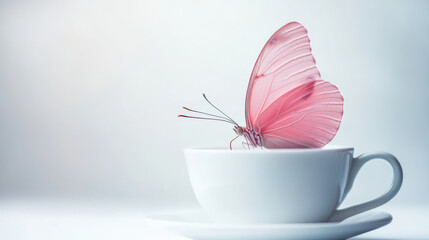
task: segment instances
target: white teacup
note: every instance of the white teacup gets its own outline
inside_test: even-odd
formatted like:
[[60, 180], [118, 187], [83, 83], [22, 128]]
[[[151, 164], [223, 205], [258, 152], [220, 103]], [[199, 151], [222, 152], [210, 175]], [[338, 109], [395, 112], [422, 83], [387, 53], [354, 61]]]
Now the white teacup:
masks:
[[[215, 221], [226, 223], [303, 223], [333, 221], [339, 221], [348, 217], [377, 207], [391, 200], [400, 189], [403, 177], [401, 166], [397, 159], [391, 154], [383, 152], [364, 154], [354, 158], [353, 153], [354, 149], [350, 147], [330, 147], [322, 149], [290, 149], [276, 150], [260, 149], [250, 150], [195, 148], [185, 149], [185, 155], [192, 185], [197, 198], [204, 211]], [[347, 195], [360, 168], [369, 160], [378, 158], [386, 160], [393, 168], [393, 182], [390, 190], [381, 196], [373, 200], [341, 210], [337, 209]]]

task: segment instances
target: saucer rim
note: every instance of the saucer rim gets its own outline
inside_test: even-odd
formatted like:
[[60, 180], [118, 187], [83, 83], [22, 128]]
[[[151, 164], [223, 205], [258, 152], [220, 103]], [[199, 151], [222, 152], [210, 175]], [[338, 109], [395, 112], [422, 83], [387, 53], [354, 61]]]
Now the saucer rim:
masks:
[[298, 228], [302, 229], [309, 228], [326, 228], [342, 226], [342, 227], [353, 226], [359, 224], [365, 223], [376, 224], [380, 224], [387, 225], [393, 220], [393, 216], [389, 213], [385, 211], [377, 210], [371, 210], [364, 213], [372, 213], [376, 215], [384, 214], [386, 216], [373, 219], [370, 218], [365, 220], [351, 221], [346, 221], [347, 219], [343, 221], [339, 222], [330, 222], [308, 223], [227, 223], [207, 222], [203, 222], [160, 219], [160, 217], [165, 216], [170, 216], [174, 215], [178, 216], [195, 212], [195, 210], [185, 210], [185, 211], [166, 213], [152, 214], [145, 217], [145, 222], [149, 224], [153, 223], [157, 225], [161, 224], [163, 225], [167, 224], [171, 225], [172, 224], [178, 226], [186, 226], [193, 225], [197, 227], [204, 228], [213, 228], [236, 229], [250, 229], [248, 228], [257, 229], [279, 229], [292, 228], [296, 229]]

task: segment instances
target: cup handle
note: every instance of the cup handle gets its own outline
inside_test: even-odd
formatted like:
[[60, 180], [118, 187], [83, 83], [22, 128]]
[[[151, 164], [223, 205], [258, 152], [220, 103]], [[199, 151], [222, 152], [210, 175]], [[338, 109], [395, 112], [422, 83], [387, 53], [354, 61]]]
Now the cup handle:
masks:
[[343, 220], [349, 217], [357, 214], [380, 206], [386, 203], [392, 199], [398, 192], [401, 187], [403, 179], [403, 173], [402, 168], [399, 162], [396, 157], [389, 153], [385, 152], [378, 152], [374, 153], [369, 153], [363, 154], [357, 157], [352, 160], [350, 169], [343, 196], [341, 200], [342, 201], [351, 189], [356, 176], [359, 171], [364, 164], [371, 160], [376, 159], [381, 159], [385, 160], [389, 163], [393, 170], [393, 177], [392, 184], [389, 190], [381, 196], [373, 200], [356, 205], [343, 209], [339, 210], [335, 210], [328, 220], [330, 222], [338, 222]]

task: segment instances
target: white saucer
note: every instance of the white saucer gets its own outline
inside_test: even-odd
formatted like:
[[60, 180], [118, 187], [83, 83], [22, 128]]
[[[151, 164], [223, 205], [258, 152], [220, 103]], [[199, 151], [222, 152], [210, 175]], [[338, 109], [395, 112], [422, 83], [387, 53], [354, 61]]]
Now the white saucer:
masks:
[[310, 223], [288, 224], [223, 224], [210, 222], [205, 214], [200, 210], [189, 210], [180, 212], [167, 214], [160, 214], [146, 217], [146, 222], [150, 225], [163, 228], [169, 231], [188, 238], [196, 240], [204, 240], [208, 239], [213, 240], [252, 240], [291, 239], [315, 239], [319, 240], [328, 239], [346, 239], [384, 226], [388, 224], [392, 221], [392, 217], [389, 213], [372, 211], [367, 212], [353, 216], [341, 222], [327, 223]]

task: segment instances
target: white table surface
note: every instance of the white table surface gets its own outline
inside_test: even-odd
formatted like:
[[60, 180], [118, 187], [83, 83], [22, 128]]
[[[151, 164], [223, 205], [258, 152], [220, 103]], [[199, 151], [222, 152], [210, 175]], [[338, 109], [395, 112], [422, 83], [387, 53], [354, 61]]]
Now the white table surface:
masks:
[[[36, 240], [60, 240], [64, 239], [89, 240], [133, 239], [168, 240], [183, 240], [187, 239], [145, 225], [143, 218], [147, 215], [156, 212], [147, 207], [125, 204], [111, 204], [94, 201], [44, 200], [0, 200], [0, 239], [13, 240], [31, 239]], [[429, 207], [405, 207], [396, 207], [382, 208], [378, 209], [393, 214], [393, 222], [383, 228], [352, 238], [353, 240], [376, 239], [382, 240], [399, 239], [409, 240], [420, 239], [429, 239]]]

